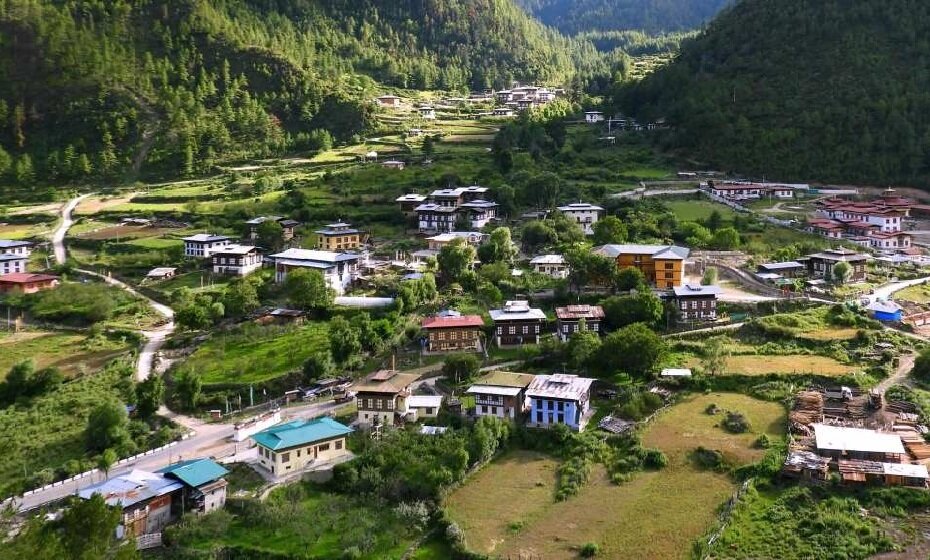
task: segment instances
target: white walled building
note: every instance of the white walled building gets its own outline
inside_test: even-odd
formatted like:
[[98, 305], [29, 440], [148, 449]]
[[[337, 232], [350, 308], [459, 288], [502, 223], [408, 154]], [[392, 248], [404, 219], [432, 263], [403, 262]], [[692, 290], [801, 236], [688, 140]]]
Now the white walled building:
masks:
[[227, 236], [206, 233], [203, 233], [183, 238], [184, 244], [184, 253], [186, 257], [195, 258], [210, 258], [215, 252], [224, 247], [231, 244], [231, 238]]
[[298, 268], [305, 268], [319, 271], [324, 277], [328, 285], [340, 294], [358, 277], [359, 263], [359, 256], [355, 254], [293, 248], [271, 256], [275, 264], [275, 280], [279, 283], [284, 282], [289, 271]]
[[586, 235], [593, 235], [593, 226], [599, 219], [604, 212], [602, 207], [587, 203], [580, 202], [558, 207], [558, 210], [568, 217], [576, 221], [582, 228]]
[[0, 255], [13, 255], [22, 256], [28, 258], [31, 254], [32, 243], [27, 241], [15, 240], [0, 239]]
[[567, 277], [569, 272], [568, 267], [562, 255], [549, 254], [551, 255], [543, 255], [535, 257], [529, 262], [535, 272], [555, 278], [563, 279]]
[[212, 259], [213, 272], [216, 274], [224, 274], [244, 276], [253, 272], [261, 267], [263, 259], [261, 254], [257, 247], [245, 245], [227, 245], [213, 252]]

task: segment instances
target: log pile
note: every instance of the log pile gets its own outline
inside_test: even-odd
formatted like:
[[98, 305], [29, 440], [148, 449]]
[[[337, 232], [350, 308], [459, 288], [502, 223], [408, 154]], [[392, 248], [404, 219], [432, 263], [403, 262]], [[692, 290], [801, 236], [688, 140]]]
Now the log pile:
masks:
[[805, 433], [809, 432], [808, 426], [821, 421], [824, 410], [824, 399], [821, 393], [814, 391], [802, 391], [796, 396], [793, 409], [789, 415], [790, 423], [793, 431], [800, 433]]

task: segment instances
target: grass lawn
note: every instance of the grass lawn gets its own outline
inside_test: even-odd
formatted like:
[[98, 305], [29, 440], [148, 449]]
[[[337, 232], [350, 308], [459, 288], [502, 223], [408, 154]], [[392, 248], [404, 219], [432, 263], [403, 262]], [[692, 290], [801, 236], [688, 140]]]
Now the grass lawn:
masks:
[[[734, 492], [736, 485], [728, 475], [695, 467], [689, 456], [698, 445], [721, 451], [730, 463], [743, 464], [760, 459], [764, 451], [753, 449], [752, 442], [763, 432], [777, 438], [784, 434], [784, 407], [731, 392], [692, 396], [659, 415], [643, 433], [643, 444], [661, 449], [670, 460], [666, 469], [637, 473], [630, 482], [618, 487], [610, 482], [602, 466], [595, 469], [588, 484], [575, 497], [556, 503], [553, 497], [555, 460], [536, 454], [510, 454], [485, 468], [449, 497], [447, 505], [451, 517], [464, 528], [469, 546], [478, 552], [490, 552], [504, 556], [566, 560], [578, 557], [578, 548], [588, 542], [598, 543], [603, 558], [633, 558], [647, 560], [690, 558], [692, 542], [706, 533], [715, 521], [718, 507]], [[752, 425], [751, 433], [732, 435], [715, 426], [721, 418], [703, 413], [711, 402], [726, 410], [744, 413]]]
[[664, 203], [681, 221], [700, 221], [708, 219], [714, 210], [719, 212], [724, 221], [730, 221], [735, 216], [735, 212], [727, 206], [704, 200], [670, 200]]
[[208, 271], [197, 271], [179, 275], [164, 281], [148, 284], [148, 286], [165, 294], [169, 294], [175, 290], [182, 287], [188, 287], [195, 291], [204, 291], [217, 290], [225, 286], [232, 279], [227, 275], [214, 275]]
[[287, 326], [262, 326], [247, 324], [229, 333], [218, 332], [202, 345], [181, 365], [185, 368], [190, 368], [201, 373], [204, 385], [229, 383], [236, 384], [254, 383], [274, 378], [298, 369], [311, 354], [329, 346], [327, 337], [328, 327], [322, 323], [312, 323], [301, 327]]
[[225, 477], [229, 485], [228, 490], [229, 494], [233, 495], [240, 492], [251, 493], [265, 485], [265, 479], [246, 463], [232, 463], [224, 466], [230, 471]]
[[[748, 355], [735, 355], [727, 358], [725, 371], [729, 374], [745, 375], [790, 374], [811, 374], [820, 376], [837, 377], [862, 370], [862, 368], [841, 363], [832, 358], [815, 355], [761, 355], [752, 354]], [[688, 367], [698, 366], [701, 361], [694, 359], [689, 362]]]
[[158, 237], [145, 237], [147, 238], [134, 239], [127, 242], [127, 244], [148, 249], [166, 249], [174, 247], [181, 247], [185, 243], [179, 239], [173, 239]]
[[92, 371], [98, 369], [113, 358], [128, 351], [130, 345], [102, 338], [89, 339], [82, 334], [42, 331], [26, 331], [12, 334], [0, 334], [0, 381], [4, 378], [12, 366], [21, 361], [30, 358], [35, 361], [37, 369], [53, 366], [59, 368], [68, 377], [76, 376], [84, 370]]

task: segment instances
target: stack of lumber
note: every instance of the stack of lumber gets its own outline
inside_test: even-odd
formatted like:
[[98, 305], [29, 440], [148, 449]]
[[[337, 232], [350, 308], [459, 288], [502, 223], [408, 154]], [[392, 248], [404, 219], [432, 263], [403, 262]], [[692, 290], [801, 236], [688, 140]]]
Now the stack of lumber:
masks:
[[902, 427], [895, 429], [896, 433], [899, 434], [906, 449], [915, 459], [920, 460], [930, 459], [930, 445], [924, 439], [922, 435], [915, 430]]
[[794, 407], [789, 416], [792, 426], [807, 426], [821, 421], [824, 408], [824, 399], [821, 393], [814, 391], [801, 391], [795, 398]]
[[917, 408], [915, 404], [910, 402], [904, 401], [888, 401], [884, 408], [889, 412], [898, 413], [904, 412], [913, 414], [917, 412]]

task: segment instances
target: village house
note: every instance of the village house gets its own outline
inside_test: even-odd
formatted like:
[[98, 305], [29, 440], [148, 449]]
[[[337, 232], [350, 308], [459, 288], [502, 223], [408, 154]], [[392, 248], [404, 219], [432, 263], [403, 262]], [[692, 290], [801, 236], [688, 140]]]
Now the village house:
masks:
[[457, 214], [457, 208], [430, 202], [418, 205], [415, 210], [417, 217], [418, 229], [421, 233], [430, 232], [450, 232], [454, 230], [456, 226]]
[[497, 117], [514, 117], [514, 112], [512, 108], [506, 107], [497, 107], [492, 110], [492, 116]]
[[300, 472], [315, 464], [340, 462], [351, 456], [346, 444], [346, 438], [354, 430], [328, 417], [325, 416], [309, 420], [297, 419], [270, 427], [253, 435], [258, 451], [260, 465], [278, 478], [291, 473]]
[[676, 307], [679, 311], [679, 321], [709, 321], [716, 320], [717, 298], [721, 291], [720, 287], [715, 285], [687, 284], [673, 288]]
[[468, 244], [476, 247], [485, 241], [489, 236], [483, 233], [475, 231], [453, 231], [440, 234], [426, 238], [429, 249], [438, 253], [442, 248], [456, 239], [464, 239]]
[[444, 399], [443, 395], [412, 395], [407, 398], [408, 413], [406, 417], [406, 421], [415, 422], [424, 419], [428, 419], [437, 418]]
[[557, 208], [560, 212], [580, 225], [586, 235], [594, 235], [593, 227], [605, 210], [602, 207], [587, 203], [579, 202], [569, 204], [565, 206], [561, 206]]
[[174, 497], [175, 503], [180, 496], [180, 507], [178, 511], [206, 514], [224, 507], [227, 494], [227, 482], [224, 477], [229, 473], [227, 469], [210, 459], [204, 458], [200, 458], [177, 462], [156, 471], [167, 478], [181, 482], [184, 486], [179, 496]]
[[282, 228], [281, 238], [285, 242], [292, 240], [295, 236], [295, 231], [301, 222], [279, 216], [262, 216], [251, 219], [245, 222], [248, 228], [248, 239], [254, 241], [258, 239], [258, 229], [260, 225], [266, 222], [271, 221], [277, 222]]
[[176, 275], [177, 269], [176, 267], [156, 267], [149, 271], [146, 275], [146, 279], [153, 280], [165, 280], [173, 277]]
[[28, 258], [31, 254], [31, 250], [33, 243], [27, 241], [17, 240], [0, 239], [0, 255], [13, 255]]
[[595, 380], [573, 375], [556, 374], [552, 375], [537, 375], [527, 388], [526, 394], [531, 403], [528, 426], [546, 428], [562, 423], [575, 431], [583, 430], [594, 411], [590, 406], [591, 387]]
[[469, 227], [473, 229], [480, 229], [496, 218], [498, 204], [488, 201], [482, 197], [489, 191], [486, 187], [474, 186], [434, 190], [429, 196], [428, 202], [418, 205], [414, 210], [417, 216], [418, 228], [421, 233], [432, 232], [451, 232], [455, 230], [457, 222], [461, 219], [467, 222]]
[[395, 200], [399, 205], [402, 212], [406, 215], [411, 216], [416, 214], [416, 208], [427, 200], [427, 196], [415, 193], [407, 193], [395, 199]]
[[328, 285], [340, 294], [358, 277], [359, 261], [359, 256], [354, 254], [294, 248], [290, 248], [283, 252], [270, 256], [275, 264], [275, 279], [277, 283], [283, 283], [289, 271], [299, 267], [318, 271], [322, 273]]
[[494, 338], [497, 345], [502, 346], [530, 344], [538, 344], [542, 330], [546, 322], [545, 313], [539, 309], [531, 308], [527, 301], [517, 300], [519, 301], [507, 301], [502, 309], [492, 310], [489, 313], [494, 323]]
[[89, 500], [95, 494], [102, 494], [108, 506], [121, 508], [122, 513], [117, 529], [117, 537], [121, 539], [129, 536], [136, 537], [160, 532], [171, 522], [187, 512], [206, 513], [224, 507], [226, 496], [226, 482], [224, 478], [228, 471], [210, 459], [197, 459], [170, 465], [156, 472], [150, 472], [137, 469], [78, 490], [78, 497]]
[[769, 183], [735, 182], [721, 182], [709, 181], [706, 186], [714, 196], [732, 201], [753, 200], [764, 198], [786, 199], [793, 199], [795, 195], [795, 188], [789, 185], [785, 185]]
[[550, 254], [537, 256], [530, 260], [530, 264], [535, 272], [549, 276], [553, 278], [562, 279], [567, 278], [569, 273], [568, 267], [563, 256], [559, 255]]
[[819, 455], [837, 460], [848, 459], [855, 459], [895, 463], [900, 463], [908, 456], [899, 434], [864, 429], [835, 426], [817, 423], [813, 425], [815, 440], [815, 447]]
[[797, 278], [806, 275], [807, 267], [802, 263], [795, 261], [786, 261], [782, 262], [765, 263], [758, 265], [757, 269], [758, 273], [767, 274], [773, 274], [777, 275], [781, 278]]
[[594, 249], [595, 254], [599, 254], [615, 260], [619, 269], [630, 268], [636, 268], [642, 272], [647, 281], [659, 289], [672, 289], [684, 284], [685, 262], [690, 253], [689, 248], [671, 245], [605, 245]]
[[15, 293], [29, 294], [55, 288], [59, 283], [59, 278], [55, 276], [43, 274], [25, 273], [11, 273], [9, 274], [0, 275], [0, 293]]
[[453, 312], [448, 312], [431, 317], [424, 318], [420, 325], [427, 335], [425, 350], [430, 353], [447, 352], [480, 351], [482, 347], [481, 335], [484, 327], [483, 319], [477, 315], [463, 315]]
[[535, 376], [530, 374], [494, 371], [475, 381], [465, 393], [475, 397], [475, 408], [474, 413], [476, 417], [489, 416], [519, 420], [528, 409], [528, 403], [525, 392]]
[[408, 398], [412, 395], [411, 384], [419, 377], [414, 374], [403, 373], [393, 370], [379, 370], [367, 376], [358, 382], [354, 387], [358, 412], [358, 422], [360, 426], [367, 428], [373, 426], [392, 426], [406, 420], [409, 412]]
[[496, 219], [498, 204], [494, 202], [483, 200], [472, 200], [459, 205], [458, 212], [462, 219], [465, 220], [469, 227], [473, 229], [481, 229]]
[[378, 105], [385, 108], [395, 109], [400, 108], [402, 99], [396, 95], [382, 95], [376, 98]]
[[203, 233], [183, 238], [184, 244], [184, 253], [186, 257], [193, 258], [209, 258], [217, 251], [231, 244], [231, 238], [227, 236], [207, 233]]
[[15, 273], [25, 273], [27, 269], [28, 257], [24, 255], [20, 254], [5, 253], [0, 255], [0, 275], [3, 275]]
[[212, 265], [214, 274], [220, 274], [242, 276], [247, 275], [262, 267], [263, 256], [256, 246], [230, 244], [222, 247], [214, 251], [212, 255]]
[[584, 329], [594, 332], [600, 335], [603, 333], [601, 324], [605, 316], [602, 306], [588, 305], [568, 305], [570, 306], [556, 308], [557, 326], [557, 334], [563, 342], [567, 341], [573, 334], [581, 330], [582, 322], [584, 322]]
[[335, 222], [337, 223], [326, 224], [325, 227], [314, 232], [317, 236], [316, 248], [320, 250], [331, 251], [345, 251], [357, 249], [363, 244], [363, 234], [360, 230], [353, 228], [350, 224], [343, 222]]
[[604, 121], [604, 116], [603, 112], [599, 111], [586, 111], [585, 114], [585, 122], [589, 124], [594, 124], [599, 123]]
[[900, 231], [896, 232], [875, 232], [867, 237], [868, 247], [870, 247], [884, 253], [892, 253], [912, 247], [912, 234]]
[[901, 322], [903, 317], [903, 307], [895, 302], [888, 300], [876, 300], [868, 304], [865, 309], [872, 318], [884, 322]]
[[419, 117], [428, 120], [436, 120], [436, 113], [434, 108], [430, 106], [425, 106], [418, 108]]
[[808, 273], [811, 277], [829, 280], [836, 280], [833, 271], [835, 265], [840, 262], [846, 262], [850, 267], [851, 272], [848, 281], [853, 282], [863, 282], [866, 278], [866, 264], [870, 257], [847, 249], [839, 248], [810, 255], [801, 260], [807, 262]]

